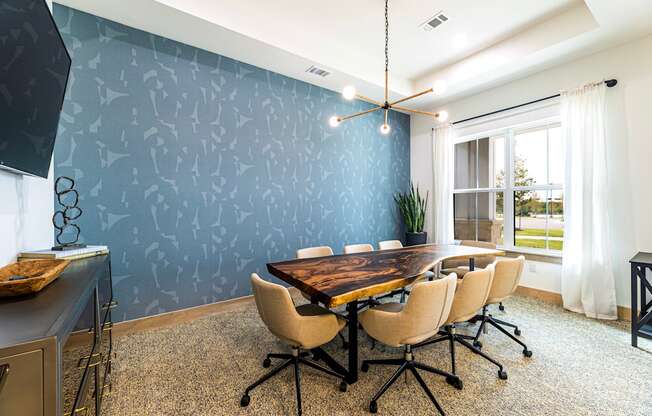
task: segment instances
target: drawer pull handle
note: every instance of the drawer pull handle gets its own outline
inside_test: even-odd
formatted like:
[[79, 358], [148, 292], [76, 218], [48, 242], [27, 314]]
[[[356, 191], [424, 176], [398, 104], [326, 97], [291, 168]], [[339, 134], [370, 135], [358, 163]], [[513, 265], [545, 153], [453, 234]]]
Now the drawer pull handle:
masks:
[[107, 359], [105, 363], [103, 363], [103, 359], [102, 355], [100, 355], [99, 360], [89, 364], [88, 367], [89, 369], [95, 367], [99, 366], [101, 364], [108, 365], [112, 362], [111, 359]]
[[81, 364], [86, 360], [88, 360], [95, 357], [100, 356], [100, 353], [94, 353], [94, 354], [87, 356], [82, 357], [78, 360], [77, 367], [78, 368], [85, 368], [85, 365]]
[[64, 413], [64, 416], [72, 416], [74, 413], [75, 415], [81, 412], [84, 412], [84, 415], [87, 415], [88, 411], [88, 409], [85, 405], [84, 407], [78, 408], [73, 411], [75, 412], [68, 412]]
[[104, 309], [113, 309], [117, 307], [118, 306], [118, 302], [116, 301], [112, 301], [108, 303], [106, 303], [101, 307]]
[[95, 361], [96, 362], [90, 363], [88, 364], [88, 368], [92, 368], [97, 366], [101, 364], [102, 364], [102, 357], [100, 354], [99, 360]]
[[[82, 357], [78, 362], [78, 364], [77, 368], [79, 369], [83, 369], [87, 367], [90, 368], [94, 367], [98, 365], [102, 362], [102, 354], [100, 353], [96, 353], [89, 357]], [[86, 364], [82, 364], [83, 360], [88, 360]], [[95, 358], [96, 359], [94, 362], [90, 362]]]
[[0, 365], [0, 392], [1, 392], [5, 384], [9, 374], [10, 366], [9, 364], [2, 364], [4, 365]]

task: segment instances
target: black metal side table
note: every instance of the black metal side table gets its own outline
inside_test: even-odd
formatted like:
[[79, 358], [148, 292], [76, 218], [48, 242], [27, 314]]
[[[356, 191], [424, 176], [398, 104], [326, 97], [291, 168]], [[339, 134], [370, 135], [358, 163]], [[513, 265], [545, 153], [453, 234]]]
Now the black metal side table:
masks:
[[[643, 337], [648, 339], [652, 339], [652, 299], [648, 301], [647, 291], [652, 292], [652, 281], [648, 280], [646, 273], [648, 269], [652, 272], [652, 253], [640, 252], [630, 259], [631, 271], [631, 316], [632, 346], [637, 347], [638, 343], [638, 337]], [[638, 311], [640, 305], [640, 314]]]

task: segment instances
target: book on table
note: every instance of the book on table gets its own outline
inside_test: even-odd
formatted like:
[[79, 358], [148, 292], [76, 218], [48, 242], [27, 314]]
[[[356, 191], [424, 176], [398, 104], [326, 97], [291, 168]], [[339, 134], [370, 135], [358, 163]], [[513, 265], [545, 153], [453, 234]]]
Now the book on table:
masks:
[[18, 260], [37, 259], [76, 259], [105, 254], [109, 252], [108, 246], [102, 245], [91, 245], [81, 248], [60, 251], [47, 249], [45, 250], [25, 251], [18, 254]]

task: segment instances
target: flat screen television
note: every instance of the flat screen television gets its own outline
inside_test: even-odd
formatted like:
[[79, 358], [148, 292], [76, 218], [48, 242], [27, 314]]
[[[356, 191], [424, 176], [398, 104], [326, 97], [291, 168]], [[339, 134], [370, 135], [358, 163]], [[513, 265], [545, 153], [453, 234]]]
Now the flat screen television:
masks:
[[70, 68], [71, 60], [45, 0], [1, 0], [0, 5], [0, 168], [36, 176], [47, 177], [53, 150]]

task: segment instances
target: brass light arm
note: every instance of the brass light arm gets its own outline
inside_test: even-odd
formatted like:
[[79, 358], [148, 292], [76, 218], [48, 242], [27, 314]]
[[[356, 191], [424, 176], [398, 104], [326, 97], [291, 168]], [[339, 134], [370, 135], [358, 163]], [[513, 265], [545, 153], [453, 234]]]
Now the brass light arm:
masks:
[[416, 114], [424, 115], [433, 117], [437, 117], [439, 113], [427, 112], [428, 111], [415, 110], [399, 106], [392, 105], [392, 108], [401, 111], [403, 111]]
[[382, 106], [384, 105], [383, 103], [370, 98], [359, 94], [356, 94], [356, 98], [361, 100], [364, 101], [374, 104], [378, 106]]
[[385, 102], [389, 101], [388, 100], [388, 72], [389, 71], [385, 70], [385, 89], [384, 93]]
[[373, 99], [356, 93], [354, 86], [345, 86], [342, 92], [343, 97], [347, 100], [356, 98], [376, 106], [370, 109], [344, 116], [333, 115], [329, 119], [330, 126], [334, 128], [338, 126], [341, 122], [357, 117], [362, 116], [382, 110], [384, 123], [380, 128], [380, 133], [386, 135], [390, 133], [391, 129], [389, 125], [389, 111], [393, 110], [433, 117], [441, 122], [445, 121], [448, 115], [446, 111], [437, 112], [437, 113], [406, 108], [397, 105], [410, 100], [437, 91], [441, 90], [443, 92], [444, 88], [443, 81], [437, 80], [431, 88], [415, 94], [390, 102], [389, 79], [389, 23], [388, 8], [389, 0], [385, 0], [385, 16], [384, 71], [384, 95], [382, 101]]
[[378, 106], [371, 109], [364, 111], [345, 116], [338, 117], [338, 121], [342, 122], [343, 121], [356, 117], [371, 113], [379, 110], [383, 108], [382, 106]]
[[389, 103], [390, 107], [405, 101], [407, 101], [429, 93], [433, 92], [433, 88], [430, 88], [426, 90], [416, 94], [403, 98], [393, 102]]

